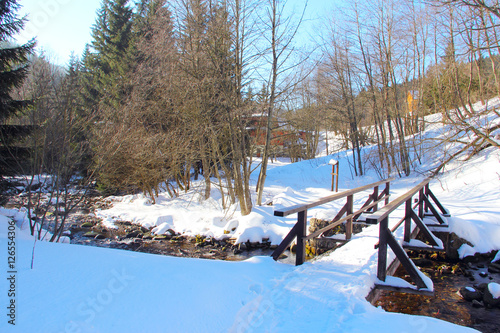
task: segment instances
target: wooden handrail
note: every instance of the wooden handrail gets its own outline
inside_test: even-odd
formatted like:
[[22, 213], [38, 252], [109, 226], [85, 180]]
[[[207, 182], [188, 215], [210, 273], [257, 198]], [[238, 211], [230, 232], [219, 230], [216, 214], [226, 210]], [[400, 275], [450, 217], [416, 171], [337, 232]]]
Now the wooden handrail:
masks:
[[[439, 223], [444, 224], [444, 221], [434, 206], [434, 203], [444, 214], [449, 212], [442, 206], [429, 188], [429, 183], [432, 178], [426, 178], [422, 182], [391, 202], [387, 205], [376, 212], [367, 217], [367, 222], [372, 224], [379, 223], [379, 241], [375, 246], [378, 251], [378, 259], [377, 278], [385, 283], [387, 274], [387, 250], [390, 247], [407, 272], [417, 287], [402, 288], [397, 286], [389, 286], [383, 283], [376, 283], [376, 287], [384, 289], [412, 292], [432, 293], [432, 285], [426, 283], [418, 269], [406, 254], [405, 249], [441, 251], [445, 250], [442, 242], [438, 240], [423, 221], [424, 216], [427, 216], [426, 212], [430, 210]], [[389, 215], [399, 207], [405, 205], [405, 215], [396, 225], [389, 229]], [[411, 222], [415, 223], [422, 236], [429, 244], [424, 246], [411, 244], [412, 234]], [[404, 222], [404, 241], [403, 246], [398, 242], [393, 234], [396, 229], [400, 227]], [[419, 197], [415, 206], [412, 202], [413, 198], [417, 193]], [[414, 211], [418, 207], [418, 214]], [[435, 203], [430, 202], [431, 198]]]
[[367, 218], [367, 222], [371, 224], [376, 224], [386, 218], [391, 213], [395, 210], [410, 198], [411, 198], [423, 188], [430, 182], [431, 178], [427, 178], [419, 184], [403, 195], [390, 202], [390, 203], [379, 210], [371, 214], [369, 218]]
[[[393, 234], [406, 220], [406, 217], [403, 217], [400, 221], [391, 228], [390, 230]], [[418, 200], [412, 208], [413, 209], [414, 209], [418, 208], [421, 204], [420, 200]], [[377, 249], [379, 247], [379, 243], [377, 242], [375, 245], [375, 249]]]
[[372, 188], [377, 186], [382, 185], [395, 180], [395, 178], [389, 178], [389, 179], [377, 182], [367, 185], [353, 189], [349, 190], [319, 199], [317, 201], [311, 202], [304, 204], [299, 204], [285, 209], [287, 210], [276, 210], [274, 213], [275, 216], [284, 217], [301, 211], [308, 210], [317, 206], [349, 196]]
[[[296, 237], [297, 241], [296, 266], [304, 263], [306, 255], [305, 246], [306, 242], [343, 223], [346, 227], [346, 241], [350, 240], [352, 233], [352, 225], [362, 213], [371, 212], [366, 218], [366, 224], [379, 224], [379, 243], [374, 247], [378, 249], [378, 258], [377, 277], [379, 281], [375, 283], [377, 288], [429, 295], [433, 295], [433, 285], [423, 278], [419, 270], [407, 255], [405, 249], [433, 251], [445, 251], [443, 242], [436, 237], [424, 222], [424, 217], [432, 216], [443, 226], [447, 226], [442, 216], [450, 215], [429, 188], [429, 184], [432, 178], [427, 178], [404, 194], [389, 203], [390, 182], [395, 178], [391, 178], [319, 199], [313, 202], [297, 205], [281, 210], [275, 211], [274, 216], [287, 216], [298, 212], [297, 222], [273, 253], [272, 256], [276, 261]], [[307, 213], [308, 209], [342, 198], [346, 198], [345, 204], [328, 226], [307, 235]], [[403, 287], [386, 283], [387, 269], [387, 254], [390, 247], [415, 284], [414, 286]], [[354, 194], [373, 188], [373, 192], [359, 210], [353, 211]], [[402, 205], [405, 205], [405, 216], [393, 228], [389, 229], [389, 215]], [[410, 240], [415, 236], [411, 229], [412, 223], [416, 223], [416, 229], [428, 243], [421, 245]], [[403, 245], [396, 239], [393, 232], [404, 223], [405, 228]], [[385, 199], [385, 206], [379, 210], [377, 205]], [[379, 187], [383, 184], [387, 185], [379, 196]], [[418, 199], [413, 205], [413, 197], [418, 193]], [[438, 208], [443, 215], [439, 214]]]
[[365, 212], [379, 203], [383, 201], [390, 196], [388, 194], [380, 199], [367, 206], [366, 206], [359, 210], [339, 220], [338, 220], [331, 224], [321, 229], [316, 231], [313, 233], [308, 235], [304, 240], [308, 240], [320, 235], [323, 233], [332, 229], [346, 221], [360, 214]]
[[[352, 235], [352, 229], [353, 221], [357, 219], [362, 213], [369, 211], [377, 211], [379, 203], [385, 200], [386, 205], [389, 199], [390, 182], [394, 180], [394, 177], [386, 180], [381, 181], [370, 184], [322, 198], [316, 201], [297, 205], [281, 210], [276, 210], [273, 215], [282, 217], [298, 213], [297, 222], [273, 253], [272, 256], [276, 261], [296, 237], [297, 239], [296, 265], [301, 265], [305, 260], [305, 242], [310, 239], [333, 228], [342, 223], [346, 222], [346, 241], [349, 241]], [[346, 198], [346, 203], [343, 208], [339, 211], [336, 217], [332, 220], [330, 225], [308, 236], [306, 235], [307, 217], [307, 213], [308, 209], [342, 198]], [[361, 209], [353, 212], [353, 195], [369, 189], [374, 189], [374, 191], [369, 197]], [[378, 190], [379, 186], [385, 184], [385, 188], [380, 195]], [[345, 213], [347, 216], [342, 218]]]

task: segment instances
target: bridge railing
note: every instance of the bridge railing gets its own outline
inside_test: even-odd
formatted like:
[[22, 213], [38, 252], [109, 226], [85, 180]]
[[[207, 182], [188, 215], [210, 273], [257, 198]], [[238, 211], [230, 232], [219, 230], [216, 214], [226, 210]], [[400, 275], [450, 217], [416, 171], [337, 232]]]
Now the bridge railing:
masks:
[[[300, 265], [304, 263], [306, 256], [306, 241], [313, 238], [317, 237], [343, 223], [346, 225], [346, 236], [345, 241], [350, 241], [352, 234], [352, 228], [353, 222], [357, 222], [361, 214], [369, 212], [372, 213], [378, 211], [378, 206], [382, 201], [386, 206], [389, 202], [390, 183], [395, 178], [391, 178], [385, 180], [331, 195], [312, 202], [297, 205], [281, 210], [276, 210], [273, 215], [283, 217], [297, 213], [297, 222], [288, 234], [272, 254], [273, 260], [277, 260], [296, 238], [297, 239], [296, 254], [296, 265]], [[327, 227], [321, 229], [311, 234], [307, 235], [307, 211], [312, 208], [341, 199], [346, 199], [346, 203]], [[366, 191], [372, 189], [373, 191], [361, 208], [355, 211], [353, 206], [355, 194]], [[379, 191], [380, 185], [386, 185], [383, 190]]]
[[[392, 201], [381, 209], [367, 217], [367, 223], [372, 224], [379, 224], [379, 243], [374, 246], [378, 249], [378, 259], [377, 278], [382, 283], [376, 283], [376, 287], [380, 289], [418, 293], [425, 294], [425, 293], [432, 294], [433, 290], [432, 286], [427, 283], [416, 266], [407, 255], [405, 249], [415, 250], [438, 251], [445, 251], [442, 241], [436, 237], [427, 226], [440, 227], [446, 227], [448, 223], [442, 218], [445, 216], [450, 216], [448, 211], [443, 207], [429, 188], [429, 183], [432, 178], [428, 178], [401, 196]], [[404, 288], [397, 286], [392, 286], [386, 283], [387, 271], [387, 255], [388, 247], [390, 247], [417, 287]], [[390, 230], [388, 226], [388, 220], [391, 213], [404, 204], [405, 206], [405, 213], [403, 218]], [[419, 241], [412, 241], [412, 221], [416, 224], [422, 236], [429, 244]], [[404, 240], [402, 245], [397, 241], [393, 234], [404, 222]], [[424, 223], [423, 220], [427, 216], [432, 216], [436, 219], [436, 223], [432, 222]], [[418, 194], [418, 198], [413, 206], [413, 197]], [[441, 210], [441, 214], [437, 211]]]

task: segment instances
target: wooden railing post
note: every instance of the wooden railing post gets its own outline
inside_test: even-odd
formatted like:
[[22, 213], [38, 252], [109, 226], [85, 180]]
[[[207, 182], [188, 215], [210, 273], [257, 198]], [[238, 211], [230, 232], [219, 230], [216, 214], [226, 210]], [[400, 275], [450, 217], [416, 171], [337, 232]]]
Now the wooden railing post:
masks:
[[338, 192], [339, 178], [340, 175], [339, 162], [337, 164], [336, 174], [337, 172], [336, 182], [336, 186], [335, 184], [336, 190], [336, 192]]
[[[427, 200], [424, 199], [424, 214], [428, 213], [429, 209], [428, 202], [427, 204]], [[422, 189], [423, 193], [423, 196], [427, 196], [428, 190], [429, 185], [428, 184]]]
[[412, 206], [412, 199], [411, 197], [406, 201], [405, 208], [405, 215], [404, 236], [404, 241], [408, 243], [410, 242], [411, 238], [411, 231], [412, 211], [413, 211]]
[[332, 182], [331, 191], [334, 192], [332, 191], [338, 192], [339, 174], [339, 162], [337, 161], [336, 160], [334, 164], [332, 164]]
[[418, 215], [422, 220], [424, 217], [424, 213], [425, 215], [424, 208], [425, 203], [424, 196], [424, 190], [422, 189], [421, 188], [419, 192], [418, 211]]
[[302, 211], [298, 212], [297, 231], [297, 237], [296, 260], [296, 265], [302, 265], [305, 261], [306, 255], [306, 251], [304, 238], [306, 237], [307, 230], [307, 209]]
[[[373, 201], [378, 201], [379, 186], [375, 186], [373, 194]], [[378, 203], [373, 207], [372, 211], [375, 212], [378, 210]]]
[[386, 278], [387, 262], [387, 245], [388, 231], [389, 233], [388, 226], [388, 217], [385, 217], [379, 224], [379, 236], [378, 259], [378, 263], [377, 278], [381, 281], [385, 282]]
[[[345, 223], [345, 230], [346, 240], [350, 240], [352, 236], [353, 228], [353, 219], [351, 216]], [[347, 195], [347, 201], [346, 206], [347, 204], [347, 210], [346, 212], [347, 216], [351, 215], [353, 212], [353, 195], [349, 195], [348, 197]]]
[[385, 201], [385, 205], [388, 205], [389, 203], [390, 186], [390, 182], [389, 180], [386, 184], [386, 186], [384, 190], [387, 197], [386, 197]]

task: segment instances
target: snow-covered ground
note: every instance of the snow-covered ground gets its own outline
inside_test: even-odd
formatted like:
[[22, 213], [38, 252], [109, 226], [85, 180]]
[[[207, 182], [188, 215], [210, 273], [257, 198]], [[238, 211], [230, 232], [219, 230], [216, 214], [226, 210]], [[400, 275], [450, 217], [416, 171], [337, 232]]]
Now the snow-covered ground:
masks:
[[[367, 332], [415, 332], [419, 330], [430, 332], [447, 329], [456, 332], [472, 331], [436, 319], [389, 313], [372, 306], [363, 299], [370, 287], [374, 270], [372, 258], [363, 258], [347, 248], [343, 249], [334, 257], [329, 257], [298, 267], [278, 263], [267, 257], [260, 257], [241, 262], [230, 262], [170, 257], [74, 245], [39, 242], [36, 246], [34, 270], [29, 268], [33, 241], [18, 231], [17, 247], [16, 326], [9, 325], [5, 314], [0, 322], [0, 331], [5, 332], [263, 332]], [[2, 292], [8, 288], [5, 277], [0, 284]], [[6, 294], [2, 293], [2, 307], [6, 313]], [[2, 230], [7, 222], [2, 218]], [[5, 231], [0, 238], [5, 239]]]
[[[377, 242], [378, 226], [373, 226], [354, 236], [352, 241], [329, 255], [297, 267], [277, 262], [268, 257], [258, 257], [242, 262], [229, 262], [161, 256], [118, 250], [42, 242], [36, 242], [33, 270], [31, 264], [34, 241], [27, 233], [23, 214], [0, 209], [0, 267], [6, 276], [9, 216], [16, 215], [16, 327], [8, 324], [9, 281], [5, 277], [0, 280], [0, 306], [5, 313], [0, 323], [0, 332], [309, 332], [436, 332], [440, 331], [467, 332], [475, 331], [432, 318], [389, 313], [370, 305], [365, 299], [376, 279], [377, 253], [373, 246]], [[375, 171], [369, 171], [366, 176], [353, 178], [346, 162], [349, 152], [339, 152], [334, 155], [292, 164], [281, 161], [271, 164], [266, 184], [265, 201], [274, 204], [255, 208], [250, 215], [242, 217], [235, 208], [223, 211], [216, 189], [209, 201], [202, 201], [194, 190], [172, 200], [163, 193], [154, 206], [143, 195], [116, 197], [113, 208], [97, 212], [111, 227], [116, 220], [127, 220], [155, 227], [158, 234], [170, 228], [189, 235], [200, 234], [220, 238], [228, 235], [240, 241], [259, 241], [267, 237], [275, 244], [279, 243], [296, 221], [296, 217], [278, 218], [273, 216], [274, 210], [331, 194], [331, 166], [327, 163], [333, 158], [340, 161], [340, 190], [357, 187], [380, 180]], [[448, 220], [454, 232], [470, 241], [474, 246], [463, 245], [461, 255], [500, 249], [500, 150], [489, 147], [466, 162], [454, 162], [447, 167], [445, 173], [431, 183], [432, 190], [452, 215]], [[415, 171], [411, 177], [398, 179], [391, 184], [391, 194], [394, 198], [420, 182], [425, 177]], [[308, 217], [331, 218], [345, 202], [336, 202], [309, 210]], [[427, 170], [436, 162], [428, 155], [420, 170]], [[431, 133], [443, 133], [437, 124], [427, 130]], [[362, 204], [367, 197], [359, 196], [354, 205]]]

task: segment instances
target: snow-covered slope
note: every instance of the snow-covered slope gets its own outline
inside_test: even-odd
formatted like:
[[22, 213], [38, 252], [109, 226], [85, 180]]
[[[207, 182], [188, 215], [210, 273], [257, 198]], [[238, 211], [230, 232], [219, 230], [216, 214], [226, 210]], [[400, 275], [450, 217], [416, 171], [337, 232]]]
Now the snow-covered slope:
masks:
[[[66, 244], [36, 243], [33, 269], [30, 268], [34, 242], [25, 229], [16, 228], [16, 327], [9, 324], [7, 315], [9, 281], [5, 277], [0, 280], [0, 304], [4, 312], [0, 325], [0, 332], [323, 332], [441, 332], [469, 332], [473, 330], [431, 318], [389, 313], [372, 306], [364, 299], [375, 281], [377, 253], [373, 246], [377, 241], [378, 227], [373, 226], [354, 236], [351, 242], [329, 255], [297, 267], [273, 261], [268, 257], [258, 257], [242, 262], [228, 262], [160, 256], [131, 252]], [[225, 229], [240, 241], [268, 238], [277, 245], [295, 222], [295, 215], [285, 219], [273, 217], [273, 210], [330, 194], [331, 168], [328, 163], [332, 155], [293, 164], [278, 162], [269, 170], [265, 198], [275, 206], [256, 207], [250, 216], [241, 217], [236, 210], [223, 211], [215, 189], [211, 201], [201, 201], [195, 192], [184, 194], [174, 200], [161, 195], [156, 206], [140, 195], [117, 198], [113, 208], [98, 213], [111, 225], [115, 219], [124, 219], [165, 230], [171, 227], [180, 232], [223, 237]], [[442, 175], [431, 183], [432, 190], [453, 215], [449, 221], [454, 232], [470, 240], [474, 247], [463, 245], [461, 255], [500, 249], [500, 150], [489, 147], [466, 162], [451, 163]], [[343, 152], [334, 156], [341, 164], [340, 190], [356, 187], [379, 180], [373, 170], [362, 177], [352, 178], [345, 159], [350, 153]], [[8, 216], [16, 215], [17, 226], [23, 226], [23, 214], [7, 210], [0, 210], [0, 269], [7, 276]], [[397, 179], [390, 188], [395, 198], [421, 181], [425, 177], [416, 172], [410, 177]], [[335, 213], [344, 202], [334, 203], [309, 210], [309, 217], [328, 217]], [[429, 155], [420, 169], [427, 170], [436, 163]], [[436, 134], [445, 131], [437, 125], [431, 129]], [[355, 205], [362, 203], [366, 198], [359, 198]]]

